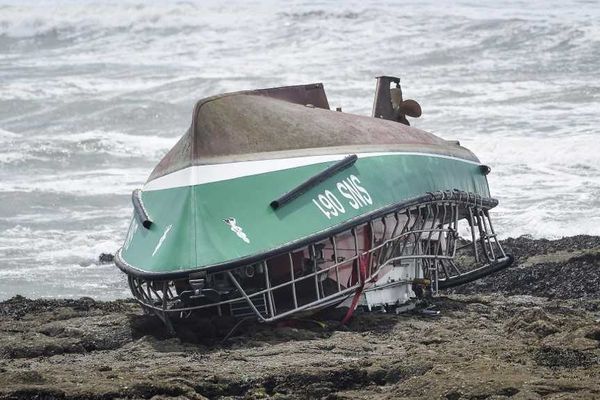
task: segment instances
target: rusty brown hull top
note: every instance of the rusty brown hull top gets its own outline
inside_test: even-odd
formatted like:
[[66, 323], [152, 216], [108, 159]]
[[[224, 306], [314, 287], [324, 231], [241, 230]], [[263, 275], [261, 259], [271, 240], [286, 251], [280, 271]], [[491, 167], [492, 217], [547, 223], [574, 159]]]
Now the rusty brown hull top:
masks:
[[326, 154], [358, 153], [388, 151], [420, 152], [451, 156], [477, 162], [477, 158], [472, 152], [453, 141], [445, 140], [425, 131], [392, 121], [330, 110], [322, 84], [313, 84], [237, 92], [210, 97], [199, 101], [194, 108], [191, 125], [187, 132], [157, 165], [148, 181], [190, 166]]

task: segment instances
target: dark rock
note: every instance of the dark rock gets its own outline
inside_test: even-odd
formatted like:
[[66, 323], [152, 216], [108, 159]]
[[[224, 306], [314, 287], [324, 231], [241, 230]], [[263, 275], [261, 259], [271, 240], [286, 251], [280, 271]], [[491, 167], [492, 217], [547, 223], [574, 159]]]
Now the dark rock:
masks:
[[533, 360], [539, 365], [555, 368], [566, 368], [587, 367], [599, 363], [598, 357], [592, 353], [573, 349], [552, 347], [548, 346], [537, 349], [533, 353]]
[[101, 253], [99, 256], [98, 260], [101, 264], [105, 264], [114, 262], [114, 255], [110, 253]]
[[[477, 281], [454, 288], [449, 292], [466, 294], [499, 293], [507, 295], [529, 295], [543, 297], [566, 299], [600, 299], [600, 238], [582, 235], [555, 240], [540, 239], [536, 240], [524, 237], [514, 239], [510, 238], [502, 242], [505, 250], [515, 256], [515, 261], [512, 267], [483, 278]], [[529, 257], [538, 256], [542, 254], [547, 254], [544, 258], [522, 265]], [[589, 251], [577, 255], [574, 251], [584, 249]], [[552, 253], [557, 253], [561, 256], [552, 257]]]

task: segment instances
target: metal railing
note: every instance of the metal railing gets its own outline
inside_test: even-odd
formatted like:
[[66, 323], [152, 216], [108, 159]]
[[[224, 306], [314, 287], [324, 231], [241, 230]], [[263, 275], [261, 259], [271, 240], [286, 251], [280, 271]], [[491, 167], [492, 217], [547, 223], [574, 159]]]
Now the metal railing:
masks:
[[[428, 198], [410, 206], [393, 210], [323, 239], [268, 258], [251, 266], [264, 281], [258, 283], [244, 278], [244, 267], [205, 275], [206, 283], [218, 277], [232, 287], [223, 298], [213, 301], [202, 295], [201, 290], [193, 290], [185, 279], [156, 281], [129, 275], [129, 284], [133, 294], [146, 310], [157, 315], [170, 326], [168, 315], [187, 316], [197, 312], [210, 312], [214, 315], [222, 315], [226, 309], [232, 310], [243, 302], [260, 321], [267, 322], [283, 318], [303, 311], [321, 308], [341, 302], [362, 287], [368, 288], [383, 270], [407, 259], [415, 260], [416, 268], [421, 268], [422, 274], [430, 283], [434, 294], [440, 289], [478, 278], [502, 263], [510, 262], [498, 240], [489, 216], [489, 209], [498, 203], [494, 200], [458, 191], [430, 193]], [[470, 242], [459, 245], [459, 221], [465, 221], [471, 237]], [[458, 251], [475, 261], [469, 268], [461, 267], [454, 262]], [[366, 275], [359, 272], [360, 257], [367, 262]]]

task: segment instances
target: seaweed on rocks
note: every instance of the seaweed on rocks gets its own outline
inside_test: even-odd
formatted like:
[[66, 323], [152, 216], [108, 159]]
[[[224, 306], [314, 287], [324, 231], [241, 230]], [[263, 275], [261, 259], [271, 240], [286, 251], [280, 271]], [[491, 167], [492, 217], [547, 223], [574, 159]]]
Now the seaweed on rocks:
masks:
[[28, 299], [18, 296], [0, 303], [0, 399], [214, 399], [295, 399], [318, 398], [341, 399], [404, 398], [488, 399], [497, 398], [600, 398], [600, 293], [597, 281], [599, 238], [580, 236], [556, 241], [521, 238], [504, 240], [504, 247], [516, 254], [516, 266], [428, 301], [442, 313], [435, 319], [417, 313], [395, 314], [357, 312], [348, 326], [338, 324], [345, 310], [331, 310], [306, 318], [283, 321], [274, 325], [245, 321], [226, 341], [222, 339], [237, 322], [229, 319], [205, 319], [176, 323], [177, 337], [170, 336], [158, 319], [144, 314], [133, 300], [102, 302], [87, 298], [75, 300]]
[[474, 282], [455, 288], [450, 292], [467, 294], [486, 293], [501, 293], [507, 295], [527, 295], [552, 298], [569, 299], [600, 299], [600, 238], [584, 235], [554, 240], [541, 239], [536, 240], [525, 237], [503, 240], [504, 249], [515, 256], [514, 266]]

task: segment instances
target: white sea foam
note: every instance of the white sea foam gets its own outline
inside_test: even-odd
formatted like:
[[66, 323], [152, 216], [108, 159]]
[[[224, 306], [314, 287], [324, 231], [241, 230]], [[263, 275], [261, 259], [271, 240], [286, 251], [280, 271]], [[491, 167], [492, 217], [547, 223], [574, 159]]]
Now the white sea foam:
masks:
[[131, 1], [126, 1], [110, 4], [101, 4], [86, 2], [71, 2], [19, 1], [12, 5], [2, 5], [2, 18], [0, 18], [0, 33], [15, 38], [24, 38], [50, 34], [60, 38], [68, 38], [88, 31], [109, 32], [120, 28], [135, 32], [158, 26], [176, 28], [192, 24], [193, 18], [188, 11], [198, 10], [200, 6], [191, 4], [187, 5], [182, 3], [170, 5], [166, 2], [161, 4], [147, 4]]
[[20, 136], [19, 134], [2, 129], [0, 129], [0, 140], [4, 140], [8, 139], [17, 138]]
[[176, 142], [178, 138], [153, 136], [128, 134], [120, 132], [97, 130], [70, 134], [56, 134], [52, 136], [52, 142], [59, 145], [68, 143], [73, 144], [84, 152], [88, 152], [96, 154], [100, 153], [104, 153], [119, 157], [143, 156], [155, 159], [166, 153]]
[[[84, 157], [88, 155], [100, 156], [104, 155], [119, 158], [146, 158], [154, 160], [158, 159], [168, 151], [175, 143], [177, 138], [155, 136], [149, 135], [137, 135], [111, 131], [98, 130], [76, 133], [55, 133], [50, 137], [44, 135], [34, 140], [29, 139], [23, 140], [13, 140], [6, 144], [4, 148], [0, 150], [0, 164], [22, 163], [34, 161], [56, 161], [56, 157]], [[8, 136], [13, 139], [19, 136]]]
[[493, 194], [501, 200], [497, 212], [499, 216], [499, 231], [503, 237], [527, 234], [537, 237], [556, 238], [576, 234], [600, 235], [600, 215], [596, 211], [600, 205], [600, 152], [593, 150], [598, 148], [597, 139], [592, 135], [576, 135], [559, 137], [479, 137], [477, 141], [466, 141], [468, 146], [475, 150], [484, 163], [493, 167], [489, 179]]
[[[536, 173], [536, 168], [546, 166], [550, 168], [576, 175], [586, 175], [595, 170], [600, 170], [600, 153], [594, 150], [600, 150], [600, 146], [597, 135], [571, 135], [542, 137], [538, 136], [529, 137], [515, 136], [493, 136], [479, 135], [475, 138], [466, 138], [460, 142], [476, 152], [482, 161], [491, 165], [513, 166], [526, 165]], [[506, 173], [505, 169], [498, 168], [495, 173], [501, 174]]]
[[148, 170], [144, 169], [130, 169], [125, 170], [121, 169], [113, 169], [93, 170], [81, 172], [68, 172], [64, 173], [59, 177], [53, 174], [45, 175], [39, 175], [27, 180], [22, 176], [16, 176], [0, 182], [0, 191], [6, 192], [53, 193], [63, 193], [78, 196], [109, 195], [118, 195], [129, 194], [135, 188], [141, 186], [145, 180], [148, 174]]
[[144, 182], [154, 166], [187, 128], [194, 102], [202, 97], [234, 90], [323, 81], [332, 106], [342, 106], [344, 111], [369, 115], [376, 75], [400, 74], [405, 97], [418, 99], [423, 108], [423, 116], [412, 124], [448, 139], [458, 139], [493, 169], [489, 177], [492, 195], [501, 201], [494, 214], [500, 237], [530, 234], [536, 237], [556, 237], [579, 233], [600, 234], [600, 148], [598, 138], [600, 4], [574, 1], [479, 3], [460, 1], [447, 8], [432, 0], [366, 5], [356, 0], [339, 4], [308, 1], [293, 4], [271, 1], [258, 3], [203, 1], [180, 2], [124, 0], [119, 2], [6, 0], [0, 4], [0, 253], [0, 299], [19, 292], [33, 296], [124, 296], [127, 289], [116, 268], [95, 263], [100, 252], [114, 252], [121, 244], [131, 215], [129, 193]]

